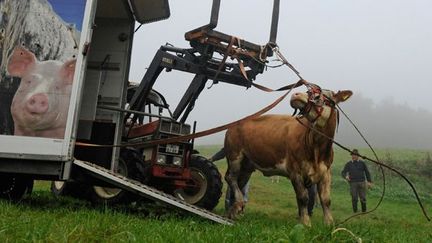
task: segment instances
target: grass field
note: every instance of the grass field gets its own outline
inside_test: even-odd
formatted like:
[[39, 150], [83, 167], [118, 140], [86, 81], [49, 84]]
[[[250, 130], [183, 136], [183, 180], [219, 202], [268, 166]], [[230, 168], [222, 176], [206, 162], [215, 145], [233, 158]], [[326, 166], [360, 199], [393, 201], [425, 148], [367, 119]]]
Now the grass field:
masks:
[[[346, 223], [332, 227], [323, 225], [321, 209], [317, 207], [312, 218], [312, 228], [304, 227], [297, 223], [297, 210], [294, 193], [288, 179], [281, 178], [280, 183], [271, 183], [271, 179], [258, 172], [253, 174], [250, 191], [250, 199], [244, 215], [232, 226], [224, 226], [187, 214], [158, 205], [149, 205], [145, 207], [109, 208], [102, 206], [95, 207], [86, 202], [70, 198], [55, 199], [49, 192], [49, 182], [37, 182], [33, 194], [17, 205], [4, 201], [0, 201], [0, 242], [7, 242], [222, 242], [356, 242], [360, 239], [364, 242], [432, 242], [432, 223], [427, 221], [420, 210], [412, 192], [405, 182], [393, 173], [386, 172], [386, 195], [382, 204], [375, 212], [354, 218]], [[378, 151], [379, 158], [398, 168], [410, 178], [416, 186], [428, 213], [432, 216], [432, 163], [429, 155], [430, 151], [382, 149]], [[334, 217], [337, 224], [352, 215], [348, 186], [339, 175], [341, 170], [349, 155], [342, 151], [336, 149], [333, 167], [332, 198], [332, 208]], [[368, 208], [373, 208], [379, 200], [382, 190], [382, 181], [376, 166], [368, 162], [373, 175], [374, 187], [368, 192]], [[209, 156], [217, 150], [219, 146], [203, 146], [198, 148], [204, 156]], [[223, 175], [226, 169], [226, 162], [220, 161], [216, 163]], [[223, 214], [223, 199], [214, 211], [219, 214]], [[372, 157], [370, 153], [360, 150], [362, 154]]]

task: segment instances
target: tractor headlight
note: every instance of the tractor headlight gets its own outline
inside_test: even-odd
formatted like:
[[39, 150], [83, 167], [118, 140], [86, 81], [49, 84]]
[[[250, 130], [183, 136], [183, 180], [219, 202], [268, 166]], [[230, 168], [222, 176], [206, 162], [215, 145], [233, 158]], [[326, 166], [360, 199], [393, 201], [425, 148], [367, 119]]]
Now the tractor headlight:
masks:
[[157, 158], [157, 163], [160, 164], [166, 164], [167, 160], [167, 157], [164, 155], [158, 155]]
[[177, 166], [181, 166], [182, 164], [182, 158], [180, 157], [173, 157], [173, 165]]

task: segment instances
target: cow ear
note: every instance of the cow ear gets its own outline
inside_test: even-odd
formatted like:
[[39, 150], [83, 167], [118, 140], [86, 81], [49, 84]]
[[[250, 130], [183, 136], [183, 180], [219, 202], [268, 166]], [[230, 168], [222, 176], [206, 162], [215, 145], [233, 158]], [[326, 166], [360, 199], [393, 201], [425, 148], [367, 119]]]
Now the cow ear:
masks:
[[22, 77], [36, 62], [36, 58], [34, 54], [26, 49], [22, 47], [16, 47], [13, 51], [13, 52], [9, 59], [7, 69], [9, 75], [18, 77]]
[[66, 61], [63, 65], [61, 69], [61, 76], [62, 76], [65, 83], [66, 84], [72, 84], [75, 71], [76, 61], [76, 59], [71, 59], [73, 60]]
[[336, 103], [343, 102], [350, 98], [353, 94], [353, 92], [349, 90], [344, 90], [342, 91], [338, 91], [334, 96]]

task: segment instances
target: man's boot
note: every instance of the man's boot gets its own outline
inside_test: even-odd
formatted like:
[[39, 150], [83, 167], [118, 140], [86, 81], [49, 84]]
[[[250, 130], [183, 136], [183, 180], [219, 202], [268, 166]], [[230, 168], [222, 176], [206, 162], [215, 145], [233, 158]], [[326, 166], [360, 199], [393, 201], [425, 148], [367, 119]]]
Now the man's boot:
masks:
[[354, 202], [353, 200], [352, 204], [353, 212], [356, 213], [357, 213], [358, 209], [357, 208], [357, 201]]
[[366, 202], [361, 202], [361, 204], [362, 212], [366, 212], [367, 210], [366, 206]]

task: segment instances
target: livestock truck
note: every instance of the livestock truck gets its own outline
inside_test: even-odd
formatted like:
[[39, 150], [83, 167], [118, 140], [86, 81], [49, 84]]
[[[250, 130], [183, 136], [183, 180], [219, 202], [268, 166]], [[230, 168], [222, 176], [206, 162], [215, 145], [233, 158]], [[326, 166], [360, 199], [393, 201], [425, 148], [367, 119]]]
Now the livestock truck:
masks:
[[[171, 15], [168, 0], [0, 0], [0, 46], [1, 50], [0, 113], [0, 197], [7, 200], [18, 201], [31, 193], [35, 179], [52, 181], [51, 190], [55, 196], [67, 195], [90, 200], [95, 203], [129, 203], [143, 198], [167, 204], [199, 215], [220, 223], [229, 224], [233, 222], [209, 211], [216, 206], [222, 193], [221, 176], [215, 165], [202, 156], [194, 148], [193, 137], [181, 138], [195, 133], [195, 127], [185, 122], [205, 84], [209, 80], [250, 87], [256, 75], [263, 72], [265, 59], [272, 54], [271, 45], [258, 45], [239, 39], [234, 42], [234, 37], [214, 30], [217, 24], [220, 0], [213, 0], [210, 23], [186, 33], [185, 37], [190, 43], [191, 48], [179, 48], [166, 45], [159, 47], [140, 84], [130, 83], [128, 77], [133, 39], [137, 26], [166, 19]], [[176, 70], [196, 74], [180, 102], [172, 112], [163, 95], [153, 89], [153, 85], [162, 70]], [[270, 43], [275, 43], [279, 4], [279, 0], [274, 1]], [[240, 63], [232, 63], [215, 58], [216, 53], [227, 56], [235, 56]]]

